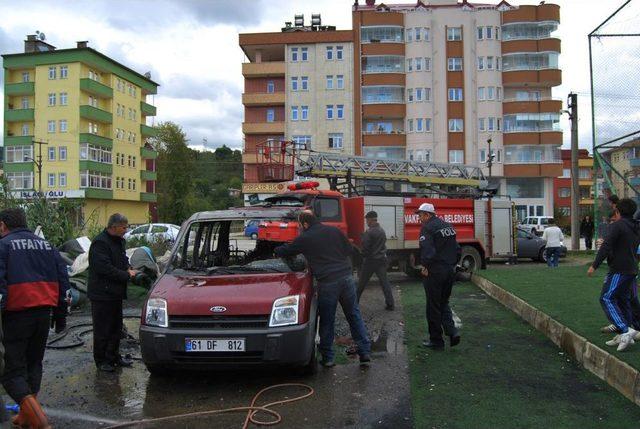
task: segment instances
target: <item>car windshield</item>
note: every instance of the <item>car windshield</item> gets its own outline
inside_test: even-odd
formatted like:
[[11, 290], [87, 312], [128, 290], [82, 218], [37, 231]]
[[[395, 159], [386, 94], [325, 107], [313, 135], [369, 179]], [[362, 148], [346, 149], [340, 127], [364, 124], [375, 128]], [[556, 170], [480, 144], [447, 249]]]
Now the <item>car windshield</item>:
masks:
[[281, 273], [306, 270], [306, 264], [303, 257], [287, 259], [274, 258], [273, 250], [282, 243], [259, 240], [253, 240], [243, 234], [244, 222], [240, 220], [236, 221], [224, 220], [226, 221], [200, 221], [191, 223], [180, 238], [172, 256], [168, 271], [178, 275], [194, 274], [207, 275], [218, 275], [268, 273]]

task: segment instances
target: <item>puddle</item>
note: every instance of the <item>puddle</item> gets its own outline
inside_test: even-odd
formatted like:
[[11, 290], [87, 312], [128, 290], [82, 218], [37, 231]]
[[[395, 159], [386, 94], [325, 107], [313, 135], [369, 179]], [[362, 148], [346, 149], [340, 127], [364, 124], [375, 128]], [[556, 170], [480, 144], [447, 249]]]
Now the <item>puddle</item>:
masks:
[[390, 334], [388, 330], [383, 327], [379, 332], [373, 333], [372, 344], [372, 352], [385, 352], [394, 355], [398, 355], [406, 353], [405, 346], [403, 340], [400, 336], [401, 332]]

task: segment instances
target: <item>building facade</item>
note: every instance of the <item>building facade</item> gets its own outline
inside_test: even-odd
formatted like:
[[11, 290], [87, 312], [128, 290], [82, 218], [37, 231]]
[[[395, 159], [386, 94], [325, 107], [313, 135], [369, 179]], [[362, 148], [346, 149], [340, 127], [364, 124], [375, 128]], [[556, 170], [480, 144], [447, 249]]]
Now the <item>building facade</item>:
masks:
[[616, 172], [612, 172], [605, 164], [604, 168], [611, 181], [611, 186], [605, 185], [609, 193], [618, 195], [621, 198], [632, 198], [640, 205], [640, 195], [635, 191], [640, 191], [640, 139], [636, 139], [623, 144], [618, 147], [607, 150], [603, 155]]
[[156, 151], [147, 144], [147, 139], [155, 135], [155, 129], [146, 123], [156, 114], [156, 108], [147, 101], [147, 97], [157, 93], [158, 85], [149, 78], [134, 71], [80, 42], [74, 49], [58, 49], [30, 34], [25, 42], [25, 53], [3, 55], [5, 83], [4, 92], [4, 129], [5, 175], [16, 197], [29, 199], [39, 192], [50, 198], [71, 198], [83, 200], [83, 219], [103, 223], [111, 213], [118, 212], [125, 214], [131, 223], [144, 223], [155, 216]]
[[[580, 149], [578, 153], [579, 181], [579, 188], [580, 192], [579, 203], [579, 212], [578, 216], [582, 218], [587, 215], [593, 216], [594, 195], [593, 184], [593, 168], [594, 162], [593, 158], [586, 149]], [[562, 175], [554, 179], [554, 205], [556, 210], [561, 214], [565, 216], [571, 216], [571, 150], [562, 150], [561, 154], [563, 165]]]

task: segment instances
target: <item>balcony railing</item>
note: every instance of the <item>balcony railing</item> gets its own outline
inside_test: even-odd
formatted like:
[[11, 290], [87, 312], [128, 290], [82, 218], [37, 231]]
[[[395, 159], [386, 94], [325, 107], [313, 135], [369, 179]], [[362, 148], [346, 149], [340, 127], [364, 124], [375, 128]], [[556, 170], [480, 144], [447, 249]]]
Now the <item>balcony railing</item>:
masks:
[[549, 126], [527, 127], [505, 127], [503, 131], [505, 133], [517, 133], [524, 132], [528, 133], [549, 132], [561, 132], [562, 130], [559, 124], [556, 126]]
[[146, 147], [142, 147], [141, 146], [140, 151], [141, 158], [146, 159], [156, 159], [158, 155], [158, 152], [152, 149]]
[[113, 144], [113, 140], [110, 138], [101, 136], [96, 134], [88, 133], [80, 133], [80, 143], [87, 143], [107, 148], [112, 148]]
[[112, 113], [90, 105], [80, 105], [80, 117], [93, 121], [110, 124], [113, 122]]
[[156, 137], [158, 132], [156, 128], [142, 124], [140, 126], [140, 131], [143, 136]]
[[31, 95], [35, 93], [35, 82], [23, 82], [21, 83], [11, 83], [5, 85], [5, 95], [10, 96], [27, 95]]
[[140, 192], [140, 201], [147, 202], [157, 202], [157, 194], [155, 193]]
[[34, 121], [34, 109], [6, 109], [4, 119], [8, 122], [27, 122]]
[[148, 116], [156, 116], [157, 111], [156, 107], [141, 100], [140, 105], [140, 109], [143, 115]]
[[560, 164], [562, 163], [562, 159], [551, 159], [547, 160], [506, 160], [503, 162], [505, 165], [526, 164]]
[[113, 89], [108, 86], [89, 78], [81, 78], [80, 81], [80, 88], [81, 90], [94, 95], [101, 98], [113, 98]]
[[146, 181], [150, 181], [157, 180], [157, 172], [155, 171], [141, 170], [141, 180]]

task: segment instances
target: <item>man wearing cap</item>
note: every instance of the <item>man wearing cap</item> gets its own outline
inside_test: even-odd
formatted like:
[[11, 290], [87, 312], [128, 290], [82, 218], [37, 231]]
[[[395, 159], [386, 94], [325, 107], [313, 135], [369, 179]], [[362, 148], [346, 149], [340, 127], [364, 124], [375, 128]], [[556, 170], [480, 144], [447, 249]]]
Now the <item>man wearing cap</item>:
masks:
[[364, 260], [359, 274], [358, 291], [358, 302], [362, 294], [372, 275], [375, 273], [381, 285], [385, 298], [386, 310], [394, 311], [394, 300], [389, 282], [387, 276], [386, 233], [377, 221], [378, 214], [374, 211], [370, 211], [364, 216], [369, 229], [362, 234], [362, 245], [361, 249]]
[[430, 340], [423, 341], [423, 346], [436, 350], [444, 349], [443, 331], [450, 339], [450, 346], [456, 346], [460, 341], [460, 336], [452, 318], [452, 312], [449, 305], [449, 300], [455, 276], [455, 268], [460, 256], [460, 248], [456, 240], [456, 231], [451, 225], [436, 216], [434, 206], [429, 203], [422, 203], [416, 212], [419, 216], [422, 226], [419, 238], [420, 256], [422, 267], [423, 285], [425, 289], [427, 301], [426, 312]]

